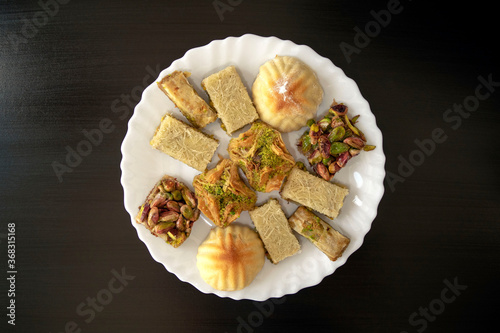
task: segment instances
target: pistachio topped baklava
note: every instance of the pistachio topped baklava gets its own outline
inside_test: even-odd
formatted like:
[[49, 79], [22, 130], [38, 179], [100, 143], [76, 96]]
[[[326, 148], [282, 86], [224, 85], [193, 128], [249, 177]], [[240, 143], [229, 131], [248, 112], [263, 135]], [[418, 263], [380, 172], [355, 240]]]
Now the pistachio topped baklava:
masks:
[[255, 193], [243, 182], [239, 175], [237, 165], [229, 159], [222, 158], [214, 168], [194, 177], [193, 184], [197, 196], [199, 201], [199, 207], [202, 212], [218, 226], [223, 227], [227, 226], [239, 217], [242, 211], [252, 209], [255, 205], [257, 197]]

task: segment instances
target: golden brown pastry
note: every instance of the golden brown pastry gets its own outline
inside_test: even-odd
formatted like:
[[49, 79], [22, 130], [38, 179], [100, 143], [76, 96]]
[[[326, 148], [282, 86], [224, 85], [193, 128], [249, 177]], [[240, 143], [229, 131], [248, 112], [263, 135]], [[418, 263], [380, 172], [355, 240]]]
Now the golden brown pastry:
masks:
[[199, 131], [172, 116], [168, 114], [162, 118], [161, 122], [154, 135], [150, 143], [152, 147], [161, 151], [199, 171], [203, 172], [206, 168], [217, 148], [219, 144], [218, 141]]
[[269, 192], [275, 190], [279, 190], [284, 179], [293, 167], [295, 162], [292, 156], [288, 151], [282, 139], [280, 132], [260, 121], [256, 121], [249, 130], [239, 135], [238, 138], [231, 139], [228, 148], [230, 158], [240, 166], [245, 173], [251, 187], [260, 192]]
[[166, 76], [159, 82], [157, 82], [158, 87], [164, 92], [195, 128], [203, 128], [208, 124], [216, 120], [217, 116], [214, 110], [201, 98], [186, 78], [191, 74], [187, 72], [176, 71]]
[[249, 212], [252, 220], [268, 252], [270, 260], [275, 264], [284, 259], [297, 253], [300, 249], [300, 245], [297, 239], [293, 233], [289, 225], [285, 215], [277, 199], [271, 199], [263, 205]]
[[198, 206], [202, 213], [203, 213], [218, 226], [225, 227], [238, 218], [243, 210], [251, 210], [255, 205], [257, 196], [240, 178], [237, 165], [229, 159], [221, 159], [216, 166], [216, 167], [194, 177], [193, 184], [198, 201]]
[[136, 217], [136, 222], [143, 225], [155, 236], [160, 237], [175, 248], [179, 247], [190, 235], [194, 222], [199, 218], [200, 212], [197, 206], [197, 200], [193, 192], [184, 184], [173, 177], [165, 175], [158, 181], [150, 192]]
[[302, 170], [295, 166], [291, 171], [280, 192], [281, 196], [286, 200], [290, 200], [314, 210], [332, 219], [338, 216], [339, 212], [343, 205], [344, 200], [348, 193], [348, 189], [342, 187], [315, 176], [306, 171]]
[[258, 114], [239, 75], [234, 66], [230, 66], [222, 70], [209, 76], [202, 81], [202, 88], [206, 90], [210, 98], [210, 102], [217, 112], [218, 117], [220, 118], [223, 125], [223, 129], [230, 135], [234, 132], [257, 119], [258, 119]]
[[254, 103], [261, 119], [281, 132], [288, 132], [297, 130], [306, 125], [307, 120], [315, 117], [318, 106], [320, 105], [323, 97], [323, 91], [314, 71], [302, 61], [294, 57], [286, 56], [276, 56], [275, 58], [263, 64], [260, 68], [258, 75], [253, 84], [252, 90]]
[[215, 228], [211, 230], [206, 240], [199, 246], [197, 256], [197, 266], [204, 281], [217, 290], [228, 291], [233, 291], [242, 289], [250, 284], [261, 270], [265, 261], [265, 252], [263, 244], [256, 232], [245, 226], [234, 224], [225, 228]]
[[309, 240], [319, 249], [328, 256], [329, 259], [333, 261], [337, 260], [342, 254], [349, 244], [350, 242], [349, 238], [345, 237], [305, 207], [301, 205], [288, 220], [291, 228]]

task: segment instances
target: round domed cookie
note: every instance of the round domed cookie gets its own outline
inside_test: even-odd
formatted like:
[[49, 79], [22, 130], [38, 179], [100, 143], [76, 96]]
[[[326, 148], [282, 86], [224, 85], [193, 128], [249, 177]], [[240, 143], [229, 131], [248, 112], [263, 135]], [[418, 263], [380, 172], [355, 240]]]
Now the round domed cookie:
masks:
[[199, 246], [197, 256], [197, 266], [204, 281], [217, 290], [228, 291], [233, 291], [242, 289], [250, 284], [261, 270], [265, 261], [265, 252], [263, 244], [257, 233], [248, 227], [242, 225], [232, 224], [224, 228], [217, 227], [212, 229], [203, 243]]
[[281, 132], [289, 132], [297, 130], [306, 125], [307, 120], [315, 117], [318, 106], [321, 104], [323, 97], [323, 90], [315, 73], [310, 67], [300, 60], [294, 57], [288, 56], [277, 56], [262, 65], [252, 87], [253, 100], [257, 110], [261, 119]]

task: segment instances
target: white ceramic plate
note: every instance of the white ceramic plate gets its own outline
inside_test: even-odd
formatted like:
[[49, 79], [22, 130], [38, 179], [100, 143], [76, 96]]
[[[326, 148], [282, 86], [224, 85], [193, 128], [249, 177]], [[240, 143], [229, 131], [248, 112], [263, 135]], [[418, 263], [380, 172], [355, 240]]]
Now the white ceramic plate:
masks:
[[[235, 65], [249, 92], [260, 67], [263, 63], [277, 55], [295, 56], [305, 62], [316, 72], [324, 91], [324, 99], [318, 110], [318, 116], [326, 113], [334, 98], [348, 106], [350, 116], [360, 115], [358, 126], [365, 134], [369, 144], [378, 146], [374, 151], [362, 153], [348, 162], [346, 166], [335, 176], [334, 181], [348, 187], [350, 191], [339, 216], [334, 220], [324, 219], [342, 233], [350, 238], [351, 242], [341, 258], [333, 262], [304, 238], [298, 235], [301, 246], [301, 252], [274, 265], [267, 260], [263, 268], [251, 285], [239, 291], [229, 292], [215, 290], [203, 281], [196, 266], [197, 248], [208, 234], [212, 224], [203, 214], [194, 225], [192, 234], [184, 244], [175, 249], [150, 233], [144, 226], [137, 224], [134, 220], [140, 206], [157, 180], [165, 174], [172, 175], [192, 188], [192, 180], [199, 172], [161, 152], [153, 149], [149, 143], [163, 115], [168, 112], [186, 121], [179, 111], [154, 82], [144, 90], [142, 98], [128, 124], [128, 131], [122, 144], [121, 181], [124, 191], [125, 208], [130, 215], [132, 224], [137, 230], [139, 238], [145, 243], [153, 258], [181, 280], [189, 283], [204, 293], [210, 293], [234, 299], [250, 299], [258, 301], [295, 293], [303, 288], [314, 286], [346, 262], [347, 258], [360, 247], [377, 213], [377, 208], [384, 191], [383, 185], [385, 157], [382, 148], [382, 137], [368, 103], [362, 96], [356, 84], [328, 59], [320, 56], [308, 46], [299, 45], [273, 37], [267, 38], [249, 34], [239, 37], [232, 37], [214, 41], [205, 46], [192, 49], [160, 73], [158, 80], [175, 70], [188, 71], [192, 73], [190, 80], [202, 97], [207, 97], [200, 85], [202, 79], [230, 65]], [[204, 128], [204, 132], [213, 134], [221, 144], [208, 167], [213, 168], [218, 160], [217, 153], [228, 158], [227, 147], [230, 138], [220, 127], [218, 120]], [[288, 218], [298, 207], [281, 199], [277, 190], [268, 194], [258, 193], [257, 206], [265, 203], [270, 197], [278, 198]], [[292, 156], [306, 163], [306, 159], [297, 151], [295, 144], [303, 129], [282, 136]], [[244, 212], [237, 221], [253, 227], [248, 212]], [[232, 135], [236, 137], [248, 129], [249, 125]]]

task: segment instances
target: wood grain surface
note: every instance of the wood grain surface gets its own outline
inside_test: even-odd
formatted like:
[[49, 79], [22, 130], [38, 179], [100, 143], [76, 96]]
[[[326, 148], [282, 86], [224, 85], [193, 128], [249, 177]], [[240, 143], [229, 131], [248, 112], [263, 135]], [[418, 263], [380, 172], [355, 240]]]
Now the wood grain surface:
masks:
[[[490, 332], [496, 325], [500, 292], [499, 158], [496, 136], [499, 132], [500, 73], [498, 63], [498, 19], [490, 2], [452, 2], [447, 4], [425, 1], [252, 1], [248, 0], [192, 1], [94, 1], [0, 1], [0, 309], [0, 332], [444, 332]], [[127, 124], [144, 86], [153, 82], [157, 74], [190, 49], [216, 40], [247, 33], [277, 37], [310, 46], [319, 54], [330, 59], [358, 84], [362, 94], [368, 100], [384, 137], [383, 148], [387, 158], [385, 192], [376, 217], [362, 247], [351, 256], [346, 264], [318, 285], [278, 299], [263, 302], [237, 301], [206, 295], [175, 277], [152, 259], [145, 245], [139, 240], [124, 206], [120, 179], [121, 143], [127, 131]], [[101, 132], [84, 157], [67, 160], [68, 151], [72, 150], [95, 128]], [[8, 273], [9, 234], [15, 233], [15, 274]], [[15, 301], [15, 319], [9, 318], [11, 300]]]

